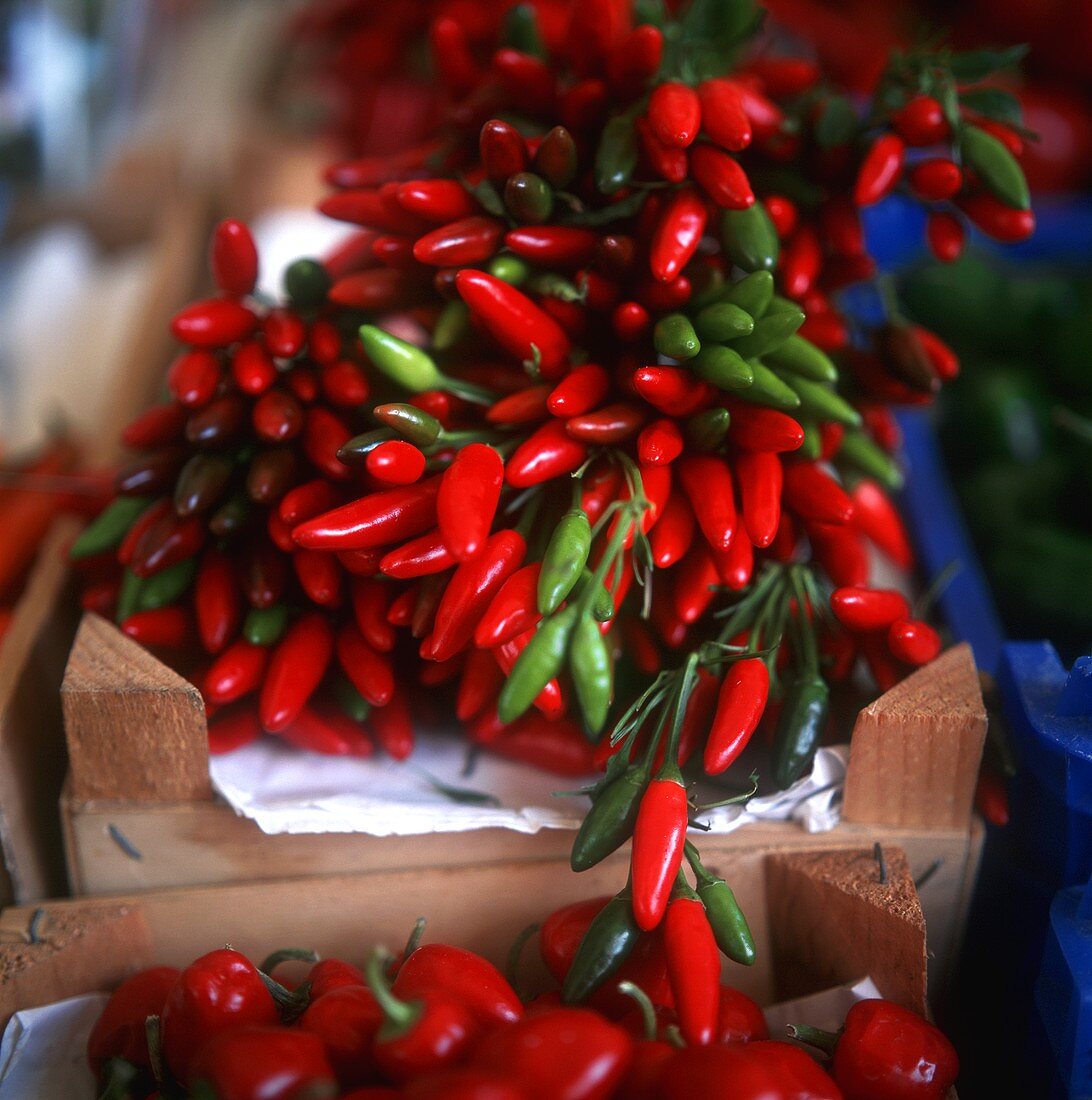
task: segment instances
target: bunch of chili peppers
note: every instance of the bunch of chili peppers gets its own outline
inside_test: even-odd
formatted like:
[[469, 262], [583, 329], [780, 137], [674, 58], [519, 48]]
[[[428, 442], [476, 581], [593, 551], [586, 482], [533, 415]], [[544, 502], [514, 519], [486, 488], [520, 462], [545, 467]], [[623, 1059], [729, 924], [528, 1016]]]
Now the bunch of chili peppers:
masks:
[[[420, 944], [423, 920], [397, 958], [377, 947], [362, 970], [350, 963], [295, 950], [277, 952], [258, 966], [234, 949], [215, 950], [182, 969], [158, 966], [129, 978], [112, 995], [88, 1038], [88, 1059], [106, 1098], [215, 1097], [219, 1100], [288, 1100], [294, 1098], [461, 1100], [671, 1100], [699, 1095], [743, 1100], [777, 1097], [787, 1100], [940, 1100], [954, 1081], [959, 1063], [945, 1036], [924, 1019], [893, 1003], [877, 1000], [856, 1003], [837, 1036], [802, 1026], [790, 1030], [809, 1047], [770, 1038], [762, 1011], [746, 994], [720, 982], [720, 969], [683, 918], [614, 969], [611, 985], [589, 973], [589, 942], [609, 954], [620, 937], [605, 927], [617, 919], [615, 902], [602, 898], [567, 906], [548, 916], [539, 932], [539, 954], [560, 988], [520, 997], [518, 986], [481, 955], [447, 944]], [[518, 948], [509, 969], [520, 970]]]
[[[899, 484], [892, 402], [926, 402], [959, 365], [942, 341], [889, 305], [882, 323], [862, 325], [841, 309], [840, 291], [875, 275], [859, 211], [899, 187], [929, 204], [949, 201], [1002, 240], [1031, 230], [1020, 168], [991, 120], [963, 109], [960, 95], [987, 76], [945, 51], [896, 57], [871, 103], [858, 107], [809, 63], [752, 48], [760, 13], [746, 0], [695, 0], [674, 16], [654, 0], [568, 0], [481, 9], [472, 35], [440, 8], [428, 31], [442, 117], [429, 141], [396, 154], [362, 156], [331, 166], [324, 213], [359, 227], [332, 255], [291, 265], [281, 305], [256, 298], [257, 253], [244, 225], [225, 221], [214, 234], [210, 265], [220, 293], [179, 313], [172, 332], [186, 346], [167, 377], [172, 400], [145, 413], [125, 434], [140, 456], [120, 474], [119, 497], [75, 546], [94, 581], [85, 599], [195, 679], [208, 702], [212, 751], [227, 751], [268, 733], [315, 752], [404, 757], [413, 745], [407, 682], [444, 686], [472, 744], [573, 777], [603, 770], [572, 853], [574, 869], [589, 868], [632, 838], [631, 879], [620, 896], [640, 933], [705, 924], [707, 946], [730, 896], [685, 842], [697, 814], [682, 768], [718, 777], [740, 758], [762, 724], [770, 745], [750, 747], [749, 761], [780, 790], [807, 771], [828, 723], [831, 689], [863, 661], [883, 689], [939, 652], [940, 639], [899, 594], [869, 585], [872, 547], [907, 569], [913, 556], [888, 493]], [[943, 163], [959, 178], [943, 195], [920, 183]]]

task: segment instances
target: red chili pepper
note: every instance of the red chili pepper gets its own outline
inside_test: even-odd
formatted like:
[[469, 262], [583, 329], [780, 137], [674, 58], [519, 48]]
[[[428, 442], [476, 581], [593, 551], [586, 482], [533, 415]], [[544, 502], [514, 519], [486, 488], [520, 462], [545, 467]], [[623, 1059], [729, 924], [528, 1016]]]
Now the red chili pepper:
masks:
[[334, 507], [338, 497], [335, 489], [326, 479], [315, 479], [289, 490], [281, 499], [278, 506], [278, 516], [287, 524], [296, 525]]
[[327, 365], [332, 363], [340, 357], [342, 346], [341, 336], [336, 326], [329, 320], [320, 318], [311, 323], [308, 335], [308, 347], [311, 358], [316, 362], [322, 365]]
[[147, 647], [158, 647], [176, 649], [186, 645], [192, 637], [193, 624], [188, 609], [176, 606], [169, 606], [137, 612], [127, 617], [121, 625], [122, 633]]
[[958, 376], [960, 368], [959, 360], [955, 353], [934, 333], [922, 326], [912, 326], [913, 331], [926, 354], [933, 370], [941, 381], [949, 381]]
[[682, 189], [675, 194], [664, 209], [653, 235], [650, 251], [650, 265], [654, 278], [667, 284], [679, 276], [697, 249], [706, 225], [707, 213], [705, 204], [692, 189]]
[[303, 448], [308, 458], [324, 475], [332, 480], [347, 480], [352, 472], [338, 459], [338, 452], [352, 436], [352, 432], [336, 414], [321, 407], [311, 407], [305, 414], [303, 433]]
[[326, 958], [315, 963], [308, 972], [305, 980], [310, 986], [311, 1003], [313, 1003], [333, 990], [348, 987], [364, 987], [366, 983], [363, 973], [358, 967], [337, 958]]
[[210, 549], [204, 553], [196, 578], [194, 589], [195, 597], [194, 604], [199, 638], [206, 651], [212, 655], [221, 652], [237, 632], [242, 617], [242, 602], [238, 584], [230, 560], [218, 550]]
[[595, 771], [593, 748], [582, 730], [568, 719], [531, 713], [500, 731], [498, 735], [484, 743], [489, 751], [506, 758], [529, 764], [555, 775], [571, 778], [587, 777]]
[[557, 420], [551, 420], [541, 426], [516, 449], [507, 462], [506, 477], [509, 484], [516, 488], [527, 488], [573, 472], [581, 466], [587, 457], [587, 446], [569, 435], [564, 422]]
[[504, 581], [476, 626], [474, 633], [474, 644], [481, 649], [490, 649], [510, 641], [536, 626], [541, 619], [537, 604], [537, 585], [542, 566], [540, 561], [521, 567]]
[[274, 1000], [254, 965], [238, 951], [221, 949], [202, 956], [183, 970], [167, 996], [161, 1015], [161, 1039], [164, 1058], [171, 1072], [183, 1083], [190, 1082], [193, 1056], [214, 1036], [247, 1026], [274, 1026], [279, 1020]]
[[727, 550], [731, 544], [736, 525], [736, 512], [731, 474], [726, 463], [722, 459], [712, 456], [692, 456], [680, 460], [677, 464], [680, 480], [701, 530], [710, 546], [717, 550]]
[[405, 579], [442, 573], [456, 563], [439, 529], [435, 529], [388, 552], [380, 561], [380, 571], [390, 578]]
[[781, 461], [774, 451], [743, 451], [737, 457], [735, 467], [740, 486], [742, 516], [748, 537], [755, 547], [768, 547], [775, 537], [780, 520], [780, 509], [783, 481]]
[[298, 401], [293, 395], [281, 390], [270, 390], [262, 395], [254, 405], [251, 414], [252, 424], [256, 433], [261, 440], [272, 443], [286, 442], [300, 433], [304, 424], [304, 412]]
[[511, 252], [528, 260], [548, 266], [565, 268], [582, 266], [591, 261], [600, 238], [593, 231], [576, 227], [548, 225], [544, 226], [524, 226], [509, 231], [505, 237], [505, 244]]
[[905, 155], [905, 143], [897, 134], [887, 133], [876, 139], [866, 155], [859, 169], [853, 193], [854, 201], [859, 207], [877, 203], [894, 189], [902, 173]]
[[705, 1100], [767, 1100], [771, 1097], [791, 1097], [795, 1100], [843, 1100], [842, 1092], [810, 1055], [800, 1048], [784, 1042], [760, 1041], [742, 1044], [690, 1048], [678, 1052], [661, 1079], [659, 1097], [663, 1100], [689, 1100], [698, 1095]]
[[649, 24], [642, 24], [633, 29], [613, 46], [608, 61], [608, 71], [611, 84], [622, 99], [632, 98], [642, 90], [647, 82], [654, 77], [660, 68], [664, 43], [663, 33], [660, 29]]
[[369, 578], [360, 577], [353, 580], [351, 587], [353, 613], [357, 626], [365, 640], [378, 652], [388, 652], [394, 648], [396, 635], [387, 618], [389, 602], [389, 586]]
[[963, 251], [965, 243], [965, 231], [962, 223], [956, 216], [945, 211], [931, 211], [928, 216], [926, 226], [927, 242], [931, 252], [940, 263], [951, 263], [958, 259]]
[[[133, 420], [122, 430], [121, 441], [126, 447], [139, 450], [147, 450], [181, 442], [187, 413], [180, 403], [172, 402], [153, 406]], [[202, 356], [206, 353], [191, 352], [186, 355]], [[217, 368], [217, 380], [220, 375]]]
[[337, 633], [336, 648], [338, 662], [345, 674], [364, 698], [375, 707], [383, 708], [390, 702], [395, 690], [394, 674], [389, 659], [368, 645], [354, 624], [348, 623]]
[[156, 519], [145, 530], [133, 548], [130, 563], [131, 570], [141, 578], [149, 577], [166, 569], [171, 566], [194, 557], [201, 549], [206, 539], [207, 530], [200, 518], [196, 517], [180, 520], [175, 516], [167, 514]]
[[832, 592], [830, 599], [831, 609], [838, 621], [850, 631], [862, 633], [885, 629], [897, 621], [909, 618], [910, 610], [906, 597], [902, 593], [892, 589], [878, 589], [854, 587], [843, 587]]
[[485, 444], [472, 443], [460, 449], [455, 459], [442, 476], [437, 502], [438, 523], [445, 543], [457, 561], [466, 561], [476, 555], [488, 537], [499, 501], [504, 478], [504, 463], [495, 449]]
[[344, 358], [321, 365], [319, 380], [323, 394], [329, 402], [339, 407], [354, 408], [364, 403], [369, 398], [370, 388], [368, 380], [362, 369], [355, 363]]
[[219, 288], [227, 294], [242, 298], [253, 290], [258, 277], [258, 254], [253, 238], [247, 226], [240, 221], [229, 219], [221, 222], [215, 227], [210, 245], [209, 262], [212, 275]]
[[754, 548], [745, 531], [738, 528], [729, 547], [726, 551], [712, 551], [721, 583], [732, 591], [742, 591], [750, 582], [754, 567]]
[[720, 953], [702, 903], [688, 887], [685, 893], [674, 897], [668, 906], [664, 922], [664, 935], [669, 973], [681, 1034], [689, 1046], [705, 1046], [714, 1041], [720, 1002]]
[[650, 536], [653, 563], [657, 569], [665, 569], [681, 560], [692, 545], [696, 526], [692, 510], [682, 492], [674, 491], [670, 495], [660, 518]]
[[641, 117], [636, 120], [636, 128], [642, 150], [653, 174], [671, 183], [681, 183], [686, 179], [689, 171], [689, 156], [686, 149], [664, 143], [656, 135], [646, 117]]
[[950, 135], [950, 129], [940, 102], [931, 96], [925, 95], [917, 95], [892, 114], [892, 125], [909, 146], [927, 146], [946, 141]]
[[[376, 1076], [376, 1067], [371, 1052], [371, 1044], [383, 1021], [383, 1015], [371, 991], [363, 986], [363, 974], [351, 983], [315, 992], [317, 985], [313, 969], [308, 979], [311, 983], [311, 1002], [296, 1024], [297, 1029], [319, 1038], [341, 1087], [346, 1089], [369, 1083]], [[337, 960], [325, 960], [337, 964]]]
[[703, 130], [714, 143], [731, 152], [743, 151], [752, 141], [751, 123], [743, 107], [738, 87], [727, 80], [713, 79], [702, 82], [698, 88], [701, 112], [701, 124]]
[[888, 635], [888, 645], [893, 656], [899, 660], [915, 666], [923, 665], [935, 659], [941, 650], [941, 640], [939, 634], [927, 624], [918, 620], [899, 620], [891, 624]]
[[461, 183], [452, 179], [419, 179], [400, 184], [396, 193], [399, 204], [410, 213], [434, 223], [444, 225], [472, 215], [477, 211], [477, 205], [468, 191]]
[[596, 445], [608, 445], [620, 443], [636, 434], [647, 418], [645, 410], [633, 404], [619, 403], [600, 407], [594, 412], [572, 417], [565, 421], [565, 430], [573, 438], [585, 443]]
[[108, 1059], [118, 1058], [138, 1067], [150, 1068], [151, 1062], [148, 1049], [146, 1021], [149, 1016], [160, 1016], [168, 995], [182, 973], [174, 967], [157, 967], [142, 971], [125, 980], [112, 994], [95, 1022], [87, 1041], [87, 1056], [92, 1071], [98, 1080]]
[[433, 476], [409, 486], [371, 494], [305, 522], [294, 530], [293, 537], [300, 546], [313, 549], [358, 550], [372, 549], [418, 535], [432, 527], [436, 521], [436, 500], [441, 480], [440, 476]]
[[259, 738], [263, 731], [256, 712], [249, 705], [226, 712], [218, 713], [208, 722], [209, 752], [214, 755], [230, 752], [251, 743]]
[[958, 193], [963, 184], [963, 172], [959, 166], [948, 158], [934, 158], [914, 165], [910, 170], [907, 177], [910, 187], [920, 199], [930, 202], [940, 202], [951, 198]]
[[784, 500], [786, 505], [802, 517], [825, 523], [848, 523], [853, 517], [853, 503], [841, 486], [815, 463], [789, 463], [784, 470]]
[[318, 396], [318, 382], [312, 370], [296, 367], [287, 372], [285, 376], [285, 382], [290, 392], [302, 403], [306, 405], [312, 404]]
[[612, 315], [612, 326], [617, 337], [624, 342], [633, 343], [640, 339], [649, 329], [651, 322], [647, 309], [639, 303], [630, 301], [623, 303], [616, 307]]
[[482, 1026], [511, 1023], [523, 1017], [523, 1006], [510, 984], [494, 965], [479, 955], [458, 947], [439, 944], [426, 944], [413, 951], [401, 965], [392, 986], [393, 992], [402, 999], [414, 999], [422, 997], [431, 991], [448, 995], [462, 1003], [476, 1022]]
[[548, 384], [528, 387], [498, 400], [486, 411], [485, 418], [489, 423], [496, 424], [517, 425], [545, 420], [549, 415], [547, 402], [552, 389]]
[[1003, 243], [1015, 243], [1025, 240], [1034, 232], [1036, 220], [1032, 210], [1016, 210], [1006, 206], [985, 191], [958, 199], [957, 205], [973, 224], [989, 236]]
[[492, 257], [497, 251], [504, 229], [503, 223], [494, 218], [475, 215], [433, 230], [417, 239], [413, 247], [413, 256], [418, 262], [439, 267], [460, 267], [482, 263]]
[[797, 450], [803, 443], [804, 431], [798, 422], [790, 416], [779, 411], [746, 404], [742, 402], [729, 402], [728, 406], [731, 416], [729, 439], [738, 446], [746, 450], [782, 453]]
[[805, 225], [800, 227], [784, 247], [781, 258], [781, 279], [785, 294], [795, 299], [801, 299], [811, 291], [821, 271], [823, 262], [820, 242], [817, 234], [811, 226]]
[[647, 932], [658, 926], [666, 911], [672, 887], [681, 864], [689, 811], [686, 790], [675, 761], [667, 761], [655, 779], [651, 781], [641, 800], [633, 836], [631, 861], [634, 915], [638, 926]]
[[263, 344], [256, 340], [248, 340], [237, 347], [232, 356], [231, 363], [231, 374], [236, 387], [240, 392], [252, 396], [260, 395], [269, 389], [277, 379], [277, 369], [275, 363]]
[[274, 308], [262, 319], [261, 328], [266, 347], [276, 357], [284, 359], [292, 359], [301, 352], [306, 342], [307, 328], [296, 312], [286, 308]]
[[378, 267], [344, 276], [334, 283], [327, 295], [331, 303], [349, 309], [357, 309], [372, 312], [384, 312], [407, 308], [420, 301], [427, 284], [416, 271], [405, 271], [393, 268]]
[[175, 315], [170, 326], [172, 334], [179, 340], [197, 348], [220, 348], [236, 343], [250, 335], [258, 321], [255, 314], [248, 308], [233, 300], [212, 298], [193, 303]]
[[913, 563], [913, 552], [900, 515], [882, 488], [874, 481], [862, 480], [852, 490], [855, 523], [879, 549], [883, 551], [901, 569], [909, 569]]
[[268, 543], [262, 543], [252, 549], [244, 564], [244, 590], [251, 605], [260, 609], [270, 607], [281, 600], [287, 583], [287, 564], [285, 556]]
[[669, 81], [658, 86], [652, 93], [649, 100], [647, 116], [654, 135], [664, 144], [685, 149], [695, 141], [702, 122], [702, 108], [698, 93], [687, 85], [677, 82]]
[[689, 625], [697, 621], [705, 612], [714, 597], [719, 578], [716, 564], [712, 552], [706, 543], [700, 542], [692, 547], [673, 576], [673, 604], [676, 615], [684, 623]]
[[366, 460], [366, 470], [380, 483], [394, 485], [407, 485], [417, 482], [424, 472], [426, 464], [425, 456], [418, 448], [403, 440], [392, 440], [381, 444], [369, 451]]
[[835, 585], [846, 587], [862, 586], [867, 584], [870, 573], [869, 555], [863, 539], [850, 524], [828, 524], [810, 521], [805, 526], [815, 560], [826, 572]]
[[712, 386], [696, 377], [692, 371], [682, 368], [649, 366], [638, 369], [633, 376], [633, 384], [639, 395], [661, 412], [671, 417], [687, 417], [713, 404], [716, 394]]
[[723, 772], [736, 760], [748, 743], [765, 711], [769, 690], [769, 672], [765, 661], [760, 658], [745, 658], [730, 665], [720, 686], [717, 707], [704, 752], [704, 768], [707, 774], [715, 775]]
[[526, 169], [528, 163], [526, 147], [522, 137], [514, 127], [500, 120], [494, 119], [485, 123], [481, 132], [479, 142], [479, 153], [487, 177], [495, 182], [502, 183], [510, 176]]
[[335, 1076], [320, 1039], [303, 1031], [269, 1026], [241, 1026], [212, 1035], [196, 1052], [192, 1060], [191, 1075], [194, 1085], [202, 1085], [220, 1100], [290, 1100], [309, 1089], [332, 1088], [335, 1084]]
[[755, 196], [745, 172], [734, 157], [709, 145], [696, 145], [690, 155], [690, 162], [694, 177], [713, 202], [725, 209], [740, 210], [747, 209], [755, 203]]
[[367, 757], [373, 753], [373, 747], [366, 734], [356, 722], [340, 710], [325, 704], [310, 704], [303, 707], [288, 726], [278, 732], [281, 738], [300, 749], [325, 755]]
[[427, 226], [421, 219], [404, 209], [397, 200], [397, 184], [393, 192], [385, 191], [383, 187], [377, 189], [365, 188], [344, 190], [327, 196], [319, 203], [318, 208], [321, 213], [331, 218], [364, 226], [386, 233], [413, 236], [419, 235]]
[[441, 17], [432, 22], [429, 29], [430, 42], [439, 77], [455, 97], [459, 98], [478, 84], [480, 73], [469, 47], [464, 30], [456, 19], [449, 17]]
[[382, 556], [381, 551], [365, 550], [350, 550], [346, 551], [336, 551], [335, 555], [345, 570], [354, 576], [369, 577], [376, 575], [379, 571], [379, 566]]
[[559, 377], [570, 350], [569, 340], [557, 322], [516, 288], [483, 272], [465, 269], [456, 276], [456, 289], [473, 314], [479, 317], [492, 336], [508, 351], [522, 360], [537, 363], [542, 375], [549, 380]]
[[719, 1007], [714, 1041], [719, 1044], [742, 1043], [769, 1039], [769, 1034], [764, 1014], [761, 1009], [752, 999], [741, 992], [729, 986], [721, 985], [719, 992]]
[[412, 751], [414, 744], [414, 730], [410, 711], [403, 695], [395, 690], [387, 704], [372, 711], [369, 717], [370, 724], [376, 738], [382, 748], [392, 759], [399, 760], [405, 759]]
[[307, 598], [320, 607], [339, 607], [342, 600], [342, 571], [332, 553], [325, 551], [303, 550], [295, 549], [289, 534], [286, 552], [292, 552], [292, 561], [295, 573]]
[[331, 629], [324, 615], [316, 612], [307, 614], [290, 626], [272, 653], [263, 682], [259, 702], [259, 712], [263, 727], [272, 732], [281, 732], [295, 719], [316, 689], [324, 676], [333, 653], [333, 638]]
[[183, 353], [174, 360], [168, 372], [167, 379], [168, 390], [178, 403], [188, 408], [197, 408], [203, 406], [214, 396], [221, 381], [222, 369], [216, 357], [206, 350], [192, 350]]
[[587, 1009], [561, 1008], [526, 1017], [509, 1026], [495, 1029], [484, 1036], [474, 1052], [472, 1065], [502, 1073], [523, 1084], [532, 1100], [555, 1100], [564, 1096], [576, 1100], [607, 1100], [625, 1076], [632, 1054], [633, 1041], [625, 1032]]
[[890, 1002], [876, 999], [857, 1002], [849, 1011], [834, 1050], [833, 1073], [847, 1100], [941, 1100], [956, 1081], [959, 1063], [955, 1049], [939, 1029], [917, 1014]]
[[481, 713], [487, 706], [494, 705], [504, 680], [504, 676], [491, 653], [481, 649], [473, 649], [468, 654], [463, 668], [456, 698], [456, 717], [463, 722], [468, 722]]
[[595, 364], [586, 364], [575, 369], [557, 384], [547, 398], [546, 407], [552, 415], [563, 418], [582, 415], [597, 407], [610, 390], [610, 376], [604, 368]]

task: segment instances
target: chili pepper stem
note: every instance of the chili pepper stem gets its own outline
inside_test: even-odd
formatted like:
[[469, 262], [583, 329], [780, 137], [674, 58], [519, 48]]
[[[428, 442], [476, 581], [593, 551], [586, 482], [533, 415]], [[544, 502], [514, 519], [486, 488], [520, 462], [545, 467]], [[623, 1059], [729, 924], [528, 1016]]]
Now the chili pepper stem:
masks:
[[539, 923], [535, 922], [528, 925], [518, 933], [511, 945], [507, 954], [504, 970], [505, 976], [521, 1001], [526, 1001], [526, 990], [520, 974], [523, 954], [527, 943], [538, 932], [540, 927]]
[[367, 982], [384, 1016], [384, 1022], [378, 1034], [383, 1039], [396, 1038], [412, 1028], [423, 1012], [423, 1004], [402, 1001], [392, 993], [386, 972], [394, 957], [384, 946], [377, 946], [371, 954], [365, 968]]
[[788, 1037], [797, 1040], [822, 1051], [828, 1056], [833, 1056], [840, 1034], [804, 1025], [789, 1024], [785, 1026]]
[[657, 1035], [657, 1023], [655, 1009], [650, 999], [641, 987], [630, 981], [623, 981], [618, 983], [617, 990], [635, 1001], [641, 1014], [644, 1030], [644, 1037], [649, 1040], [654, 1040]]
[[261, 972], [270, 976], [278, 966], [287, 961], [299, 961], [313, 964], [319, 961], [320, 957], [315, 951], [307, 949], [291, 948], [276, 950], [266, 957], [258, 967]]

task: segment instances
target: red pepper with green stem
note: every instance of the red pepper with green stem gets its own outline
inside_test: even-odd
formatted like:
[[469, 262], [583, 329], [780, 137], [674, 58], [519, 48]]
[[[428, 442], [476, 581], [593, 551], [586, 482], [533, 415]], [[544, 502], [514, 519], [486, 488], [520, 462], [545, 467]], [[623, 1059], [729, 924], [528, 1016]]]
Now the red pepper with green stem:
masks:
[[295, 1024], [297, 1029], [315, 1036], [320, 1040], [341, 1087], [350, 1088], [372, 1082], [377, 1077], [377, 1067], [370, 1047], [384, 1019], [374, 995], [364, 984], [362, 974], [360, 983], [353, 982], [316, 992], [316, 985], [312, 980], [310, 1004]]
[[157, 967], [142, 971], [125, 980], [111, 995], [91, 1030], [87, 1043], [87, 1058], [96, 1079], [100, 1079], [107, 1062], [116, 1057], [145, 1070], [152, 1066], [148, 1045], [146, 1021], [149, 1016], [159, 1016], [163, 1011], [167, 997], [178, 981], [181, 971], [172, 967]]
[[664, 920], [664, 938], [668, 963], [668, 969], [682, 1036], [689, 1046], [706, 1046], [714, 1040], [719, 1007], [721, 961], [719, 951], [702, 902], [687, 882], [680, 868]]
[[496, 967], [481, 956], [461, 948], [442, 944], [425, 944], [410, 953], [400, 967], [392, 986], [393, 993], [403, 999], [411, 999], [435, 992], [442, 992], [461, 1002], [480, 1026], [511, 1023], [523, 1016], [523, 1007], [515, 991]]
[[504, 478], [504, 463], [497, 451], [485, 444], [471, 443], [460, 450], [451, 465], [443, 474], [437, 499], [437, 512], [439, 527], [445, 543], [457, 561], [466, 561], [474, 556], [488, 537], [499, 500]]

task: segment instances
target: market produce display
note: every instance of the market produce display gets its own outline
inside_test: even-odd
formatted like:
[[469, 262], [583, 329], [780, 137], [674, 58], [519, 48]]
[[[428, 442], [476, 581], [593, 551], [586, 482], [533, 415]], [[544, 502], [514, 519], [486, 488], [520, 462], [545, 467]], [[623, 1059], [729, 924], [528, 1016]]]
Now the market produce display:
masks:
[[[675, 14], [656, 2], [589, 1], [488, 7], [472, 35], [439, 3], [427, 30], [440, 107], [423, 143], [332, 165], [325, 214], [358, 227], [333, 254], [290, 265], [280, 303], [254, 295], [259, 256], [244, 224], [225, 220], [213, 237], [209, 265], [219, 292], [180, 311], [171, 329], [184, 348], [167, 375], [168, 397], [125, 430], [136, 457], [120, 472], [117, 498], [72, 548], [89, 581], [84, 605], [109, 616], [201, 686], [213, 752], [233, 751], [267, 733], [311, 752], [405, 758], [414, 748], [413, 685], [443, 689], [468, 744], [575, 778], [599, 772], [571, 863], [582, 872], [632, 840], [630, 880], [586, 929], [564, 1000], [582, 1003], [662, 937], [682, 1038], [698, 1047], [715, 1034], [719, 949], [743, 964], [754, 958], [750, 935], [728, 884], [706, 871], [686, 829], [703, 810], [691, 790], [695, 777], [743, 772], [721, 801], [788, 786], [807, 771], [829, 723], [831, 691], [863, 663], [880, 689], [937, 655], [942, 641], [900, 593], [870, 582], [874, 548], [908, 571], [913, 555], [889, 494], [900, 484], [892, 404], [926, 402], [959, 371], [956, 356], [934, 333], [905, 319], [893, 299], [879, 324], [844, 313], [838, 292], [876, 274], [858, 212], [898, 190], [927, 205], [929, 247], [944, 262], [959, 256], [968, 222], [1001, 241], [1022, 240], [1034, 227], [1011, 122], [993, 117], [981, 84], [1014, 55], [917, 51], [896, 56], [863, 106], [810, 63], [752, 47], [761, 12], [738, 0], [697, 0]], [[412, 1045], [391, 1024], [380, 1062], [395, 1081]], [[417, 1015], [385, 997], [377, 963], [371, 984], [388, 1017], [411, 1029]], [[501, 1040], [497, 1065], [521, 1057]]]
[[[682, 918], [617, 971], [615, 986], [601, 989], [586, 1007], [575, 1007], [586, 973], [585, 942], [614, 902], [603, 897], [568, 906], [546, 917], [539, 935], [540, 956], [560, 987], [522, 1000], [510, 980], [485, 958], [457, 946], [419, 943], [423, 920], [398, 958], [376, 947], [363, 970], [348, 962], [297, 951], [278, 952], [258, 966], [230, 947], [213, 951], [180, 970], [163, 966], [140, 972], [115, 990], [89, 1036], [87, 1058], [107, 1097], [213, 1097], [223, 1100], [280, 1100], [329, 1097], [494, 1100], [645, 1100], [706, 1096], [737, 1100], [779, 1097], [815, 1100], [941, 1100], [959, 1070], [955, 1050], [933, 1025], [905, 1008], [883, 1000], [858, 1001], [838, 1034], [799, 1025], [788, 1029], [798, 1042], [769, 1034], [761, 1009], [748, 996], [721, 982], [715, 944], [707, 960], [698, 926]], [[289, 962], [303, 976], [296, 984], [274, 977]]]

